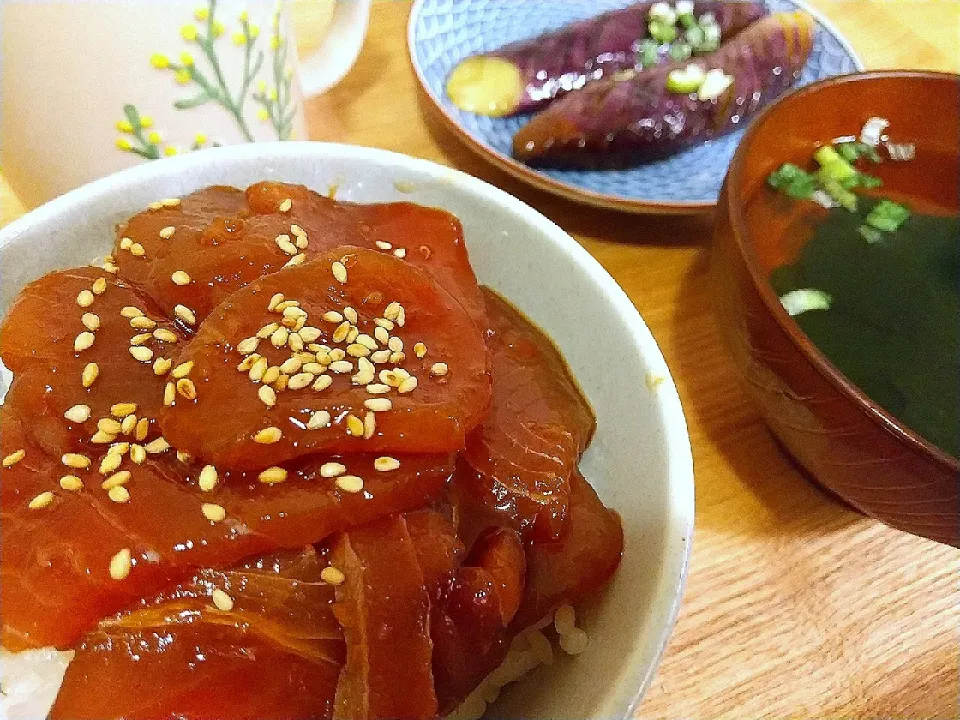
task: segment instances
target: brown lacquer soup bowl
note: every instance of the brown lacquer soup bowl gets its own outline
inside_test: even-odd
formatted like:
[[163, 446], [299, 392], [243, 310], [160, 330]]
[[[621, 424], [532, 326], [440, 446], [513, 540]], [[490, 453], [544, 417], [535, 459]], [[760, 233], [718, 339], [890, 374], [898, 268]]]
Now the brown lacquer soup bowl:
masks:
[[790, 455], [823, 486], [859, 510], [898, 529], [960, 547], [958, 507], [959, 460], [930, 443], [868, 397], [827, 359], [786, 311], [769, 280], [772, 270], [796, 259], [805, 240], [789, 230], [790, 214], [772, 212], [759, 216], [747, 210], [752, 198], [767, 191], [767, 178], [786, 161], [808, 167], [815, 147], [858, 132], [871, 116], [888, 120], [891, 133], [915, 143], [916, 159], [881, 174], [885, 192], [909, 193], [921, 201], [956, 208], [958, 193], [958, 128], [960, 124], [960, 76], [939, 73], [874, 72], [835, 78], [799, 89], [766, 110], [749, 129], [735, 156], [721, 194], [715, 225], [712, 265], [715, 298], [720, 324], [746, 387], [772, 431]]

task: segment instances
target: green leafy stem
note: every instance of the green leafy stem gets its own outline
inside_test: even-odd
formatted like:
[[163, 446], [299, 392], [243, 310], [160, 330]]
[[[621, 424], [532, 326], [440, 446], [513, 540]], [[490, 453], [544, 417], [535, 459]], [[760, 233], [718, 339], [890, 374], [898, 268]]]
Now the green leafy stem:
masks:
[[287, 62], [289, 49], [287, 44], [276, 31], [271, 40], [272, 53], [272, 65], [273, 87], [269, 92], [264, 85], [251, 96], [261, 107], [260, 114], [263, 119], [269, 119], [275, 130], [279, 140], [290, 140], [292, 133], [292, 122], [295, 115], [295, 109], [292, 102], [291, 81], [292, 71]]

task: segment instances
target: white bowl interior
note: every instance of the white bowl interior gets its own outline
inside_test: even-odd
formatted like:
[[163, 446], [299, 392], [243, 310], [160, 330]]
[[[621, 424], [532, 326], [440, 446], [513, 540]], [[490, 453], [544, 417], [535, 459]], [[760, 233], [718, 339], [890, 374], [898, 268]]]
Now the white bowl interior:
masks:
[[[693, 477], [689, 438], [676, 390], [657, 345], [629, 299], [597, 262], [560, 228], [513, 197], [463, 173], [428, 162], [374, 149], [315, 143], [277, 143], [224, 148], [152, 163], [108, 177], [57, 199], [0, 231], [0, 313], [4, 313], [23, 285], [51, 270], [88, 263], [110, 251], [115, 224], [159, 198], [182, 195], [211, 184], [247, 185], [266, 178], [302, 184], [323, 192], [335, 184], [338, 199], [371, 202], [402, 200], [441, 207], [455, 214], [462, 222], [471, 259], [481, 282], [501, 292], [549, 334], [560, 348], [598, 415], [598, 431], [581, 467], [603, 500], [622, 515], [626, 539], [622, 567], [608, 591], [580, 619], [592, 640], [583, 655], [563, 658], [504, 691], [491, 714], [503, 718], [628, 718], [651, 679], [674, 622], [682, 590], [693, 527]], [[651, 388], [653, 376], [664, 380]]]

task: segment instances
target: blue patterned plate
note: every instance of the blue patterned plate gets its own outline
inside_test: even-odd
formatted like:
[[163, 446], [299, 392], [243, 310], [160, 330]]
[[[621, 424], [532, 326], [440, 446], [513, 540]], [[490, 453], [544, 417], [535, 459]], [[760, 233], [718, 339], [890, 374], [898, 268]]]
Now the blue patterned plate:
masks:
[[[444, 90], [446, 78], [459, 61], [472, 54], [493, 50], [513, 41], [532, 37], [574, 21], [630, 4], [633, 0], [552, 0], [549, 4], [532, 0], [417, 0], [409, 14], [408, 41], [412, 64], [422, 85], [453, 130], [471, 147], [504, 170], [540, 188], [580, 202], [642, 213], [679, 213], [710, 209], [715, 205], [724, 175], [744, 130], [698, 145], [670, 158], [626, 170], [592, 170], [534, 169], [514, 160], [510, 154], [512, 137], [527, 117], [493, 118], [462, 111], [452, 105]], [[818, 21], [814, 45], [798, 86], [835, 75], [863, 70], [861, 61], [835, 28], [815, 10], [795, 0], [765, 0], [771, 11], [805, 10]]]

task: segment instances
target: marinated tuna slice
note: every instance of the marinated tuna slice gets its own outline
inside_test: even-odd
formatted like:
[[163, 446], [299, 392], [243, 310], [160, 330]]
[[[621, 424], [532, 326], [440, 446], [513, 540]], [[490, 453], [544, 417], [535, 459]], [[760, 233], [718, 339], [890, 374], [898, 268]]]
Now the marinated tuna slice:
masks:
[[778, 13], [758, 21], [711, 54], [693, 59], [686, 65], [675, 63], [640, 73], [629, 79], [600, 81], [558, 100], [520, 129], [513, 139], [513, 155], [530, 164], [575, 167], [624, 167], [669, 156], [690, 145], [709, 140], [740, 127], [797, 80], [813, 45], [815, 26], [813, 19], [804, 12]]
[[321, 574], [327, 562], [311, 549], [267, 556], [227, 571], [203, 570], [189, 580], [130, 611], [104, 620], [80, 642], [51, 715], [51, 720], [151, 720], [155, 718], [281, 720], [329, 719], [332, 715], [334, 693], [344, 654], [342, 633], [332, 611], [333, 588], [322, 581]]
[[396, 257], [358, 248], [339, 248], [306, 264], [264, 277], [231, 296], [207, 320], [178, 360], [193, 365], [188, 379], [196, 394], [178, 397], [162, 414], [161, 424], [166, 438], [176, 447], [214, 465], [244, 470], [257, 469], [316, 452], [446, 453], [463, 448], [465, 435], [481, 421], [490, 397], [487, 350], [482, 337], [461, 305], [427, 276]]
[[112, 275], [95, 267], [50, 273], [26, 287], [13, 304], [0, 330], [0, 354], [5, 365], [16, 374], [5, 403], [28, 420], [27, 428], [41, 446], [57, 456], [66, 451], [96, 452], [115, 440], [146, 443], [158, 436], [157, 419], [163, 403], [164, 389], [183, 342], [183, 334], [164, 318], [155, 304]]
[[431, 668], [432, 648], [430, 637], [430, 601], [413, 542], [402, 516], [392, 516], [340, 535], [332, 546], [331, 559], [334, 568], [342, 572], [345, 580], [337, 589], [337, 600], [334, 611], [343, 628], [346, 645], [346, 660], [337, 689], [335, 718], [346, 720], [410, 720], [434, 718], [438, 712]]
[[561, 355], [545, 335], [505, 301], [491, 291], [483, 290], [490, 329], [487, 341], [492, 358], [493, 399], [489, 413], [480, 426], [468, 437], [462, 459], [474, 472], [464, 471], [458, 479], [462, 487], [509, 519], [512, 526], [524, 532], [532, 532], [538, 537], [557, 537], [564, 522], [569, 491], [569, 479], [594, 431], [595, 420], [590, 407], [570, 373]]
[[577, 471], [571, 478], [570, 504], [563, 533], [557, 541], [531, 544], [527, 550], [527, 570], [524, 599], [512, 625], [519, 631], [534, 624], [564, 604], [575, 604], [594, 594], [608, 582], [619, 566], [623, 549], [623, 533], [620, 519], [617, 513], [605, 507], [590, 484]]
[[[249, 221], [258, 223], [256, 233], [262, 242], [275, 245], [277, 236], [285, 234], [297, 241], [294, 225], [303, 231], [303, 251], [308, 259], [342, 245], [354, 245], [399, 257], [432, 277], [436, 283], [461, 303], [480, 328], [485, 327], [483, 300], [468, 255], [460, 222], [455, 216], [441, 209], [403, 202], [375, 204], [359, 204], [335, 201], [299, 185], [266, 182], [253, 185], [246, 192], [252, 212], [259, 214]], [[288, 198], [291, 202], [290, 209], [283, 213], [279, 208]]]
[[446, 585], [431, 612], [431, 636], [434, 648], [433, 669], [436, 692], [442, 715], [452, 710], [491, 672], [501, 663], [508, 649], [511, 632], [508, 627], [522, 599], [526, 572], [523, 546], [517, 531], [504, 528], [491, 528], [480, 536], [474, 544], [463, 566], [458, 569], [452, 581]]
[[[397, 458], [368, 455], [312, 457], [285, 467], [283, 485], [263, 483], [257, 472], [225, 472], [219, 485], [204, 497], [226, 508], [227, 516], [239, 519], [253, 532], [268, 537], [280, 547], [293, 547], [317, 542], [338, 531], [371, 522], [385, 515], [421, 508], [441, 497], [453, 473], [455, 456], [410, 455]], [[199, 480], [200, 470], [192, 475]]]

